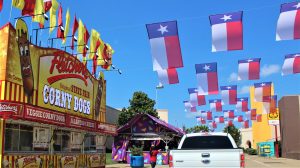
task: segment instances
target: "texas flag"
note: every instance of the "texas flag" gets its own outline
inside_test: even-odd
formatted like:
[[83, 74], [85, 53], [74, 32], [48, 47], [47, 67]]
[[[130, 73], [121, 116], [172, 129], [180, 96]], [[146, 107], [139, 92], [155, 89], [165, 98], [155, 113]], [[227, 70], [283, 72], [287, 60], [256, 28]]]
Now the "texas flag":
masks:
[[214, 121], [210, 122], [209, 121], [209, 126], [213, 128], [217, 128], [217, 123]]
[[199, 95], [203, 95], [218, 94], [218, 81], [217, 68], [217, 62], [213, 63], [195, 64], [196, 71], [196, 75], [198, 83], [198, 93]]
[[262, 83], [255, 83], [254, 86], [255, 90], [254, 88], [254, 100], [257, 102], [270, 102], [271, 91], [272, 83], [273, 82], [264, 82]]
[[300, 54], [288, 54], [290, 55], [286, 55], [285, 58], [284, 63], [282, 69], [282, 75], [284, 75], [300, 73]]
[[260, 78], [260, 62], [261, 58], [251, 58], [253, 59], [239, 60], [238, 63], [238, 80], [255, 80]]
[[224, 116], [225, 118], [229, 118], [234, 119], [234, 110], [227, 110], [225, 111], [224, 112]]
[[287, 40], [300, 39], [300, 2], [293, 2], [291, 3], [286, 3], [281, 5], [280, 15], [277, 23], [276, 38], [277, 41], [283, 40]]
[[224, 123], [224, 117], [222, 116], [216, 116], [214, 119], [215, 122], [218, 123]]
[[157, 70], [157, 72], [160, 84], [164, 85], [169, 84], [175, 84], [179, 83], [178, 75], [176, 70], [174, 67], [173, 69], [169, 69]]
[[168, 22], [163, 22], [159, 23], [147, 24], [146, 27], [148, 32], [148, 36], [150, 40], [151, 50], [152, 51], [153, 69], [154, 71], [164, 69], [176, 68], [183, 67], [183, 64], [181, 52], [177, 26], [177, 21], [170, 21]]
[[209, 111], [205, 112], [207, 111], [202, 111], [201, 114], [201, 116], [207, 119], [208, 120], [212, 120], [212, 112]]
[[224, 122], [226, 126], [233, 126], [233, 121], [231, 120], [226, 121]]
[[251, 120], [256, 120], [257, 116], [257, 114], [256, 109], [252, 109], [248, 112], [250, 112], [250, 116]]
[[244, 112], [248, 111], [248, 98], [244, 97], [245, 98], [237, 98], [236, 110], [237, 109], [239, 111], [243, 111]]
[[241, 122], [243, 122], [243, 116], [239, 115], [241, 116], [236, 116], [234, 117], [234, 121]]
[[191, 101], [183, 101], [185, 107], [185, 111], [190, 111], [190, 110], [192, 106], [190, 102]]
[[190, 98], [190, 103], [191, 101], [192, 106], [198, 106], [205, 105], [206, 103], [205, 96], [203, 95], [198, 95], [198, 93], [197, 88], [189, 88], [188, 90]]
[[245, 128], [249, 128], [249, 120], [245, 120], [243, 123], [243, 127]]
[[210, 16], [210, 20], [212, 31], [212, 52], [222, 51], [233, 50], [239, 50], [243, 49], [243, 32], [242, 17], [243, 13], [241, 10], [240, 12], [236, 12], [223, 14], [212, 15]]
[[222, 112], [222, 100], [220, 99], [215, 99], [213, 100], [209, 100], [210, 108], [211, 111]]
[[237, 85], [230, 85], [228, 86], [222, 86], [220, 87], [221, 91], [222, 102], [225, 104], [231, 104], [229, 105], [236, 104], [237, 102]]
[[206, 122], [205, 118], [203, 118], [199, 116], [196, 117], [197, 122], [198, 122], [202, 124], [206, 124]]

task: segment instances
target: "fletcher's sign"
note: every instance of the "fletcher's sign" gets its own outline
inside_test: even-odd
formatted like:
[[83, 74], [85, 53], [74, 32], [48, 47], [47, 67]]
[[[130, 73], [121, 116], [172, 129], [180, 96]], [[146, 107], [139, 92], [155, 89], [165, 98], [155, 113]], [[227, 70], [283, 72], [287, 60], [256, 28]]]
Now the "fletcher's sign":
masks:
[[83, 117], [93, 119], [93, 110], [92, 108], [94, 104], [93, 96], [94, 90], [94, 84], [92, 78], [84, 64], [82, 63], [74, 57], [63, 52], [54, 52], [53, 55], [45, 56], [40, 56], [39, 73], [39, 81], [38, 104], [39, 106], [63, 112], [74, 114]]

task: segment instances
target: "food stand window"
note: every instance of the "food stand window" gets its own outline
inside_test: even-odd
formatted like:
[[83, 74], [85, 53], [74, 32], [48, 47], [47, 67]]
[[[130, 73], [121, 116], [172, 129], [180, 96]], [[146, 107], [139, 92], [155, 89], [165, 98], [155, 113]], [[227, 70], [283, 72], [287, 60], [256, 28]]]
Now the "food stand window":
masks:
[[33, 127], [28, 125], [16, 124], [12, 124], [8, 123], [7, 125], [6, 123], [5, 136], [5, 151], [9, 152], [22, 151], [31, 151], [33, 150], [32, 146], [33, 138]]
[[88, 152], [96, 152], [96, 135], [91, 134], [87, 134], [85, 135], [84, 146], [84, 150]]
[[70, 131], [62, 130], [54, 130], [53, 137], [54, 143], [53, 145], [54, 151], [59, 152], [63, 151], [66, 152], [71, 151], [70, 144]]

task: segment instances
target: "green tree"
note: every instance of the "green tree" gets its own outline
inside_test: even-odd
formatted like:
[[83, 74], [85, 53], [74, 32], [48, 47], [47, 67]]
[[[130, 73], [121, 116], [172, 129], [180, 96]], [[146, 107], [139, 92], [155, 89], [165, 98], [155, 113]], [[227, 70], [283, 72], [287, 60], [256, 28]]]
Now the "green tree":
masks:
[[233, 138], [237, 145], [238, 146], [242, 145], [241, 144], [241, 133], [239, 129], [237, 129], [234, 125], [232, 126], [228, 126], [224, 128], [223, 132], [227, 132], [226, 133], [228, 132]]
[[118, 121], [118, 125], [120, 126], [125, 124], [129, 121], [137, 114], [149, 114], [153, 116], [158, 118], [158, 114], [156, 110], [155, 108], [154, 110], [155, 102], [155, 101], [149, 98], [147, 94], [143, 92], [139, 91], [138, 92], [134, 92], [132, 99], [129, 100], [130, 106], [127, 108], [123, 108], [121, 113], [119, 116]]
[[196, 126], [186, 129], [186, 132], [189, 133], [194, 133], [205, 132], [209, 132], [209, 128], [205, 125], [199, 125], [201, 126]]

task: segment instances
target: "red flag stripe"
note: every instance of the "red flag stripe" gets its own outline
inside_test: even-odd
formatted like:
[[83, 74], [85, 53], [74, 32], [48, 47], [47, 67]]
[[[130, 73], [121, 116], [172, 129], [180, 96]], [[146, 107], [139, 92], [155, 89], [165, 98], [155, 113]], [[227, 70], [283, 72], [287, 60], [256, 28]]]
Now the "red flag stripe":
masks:
[[215, 72], [210, 72], [208, 73], [207, 74], [208, 89], [208, 93], [211, 94], [218, 94], [218, 80], [217, 73]]
[[300, 73], [300, 57], [296, 57], [294, 58], [293, 69], [293, 73]]
[[168, 63], [168, 68], [174, 68], [183, 67], [182, 55], [181, 54], [180, 45], [178, 36], [167, 36], [169, 37], [164, 37], [165, 41], [166, 50]]
[[198, 106], [205, 105], [206, 105], [206, 100], [204, 95], [199, 95], [197, 96], [198, 102]]
[[298, 10], [297, 10], [295, 18], [294, 31], [294, 39], [300, 39], [300, 11]]
[[260, 75], [260, 62], [250, 62], [249, 65], [249, 80], [259, 79]]
[[242, 28], [243, 30], [242, 24], [243, 23], [239, 21], [237, 22], [232, 22], [226, 23], [227, 35], [227, 46], [228, 50], [238, 50], [243, 49], [243, 33]]
[[169, 82], [169, 84], [174, 84], [179, 83], [178, 76], [177, 72], [175, 68], [171, 69], [169, 69], [167, 70]]
[[230, 105], [235, 104], [237, 103], [237, 90], [229, 90], [229, 104], [232, 104]]

